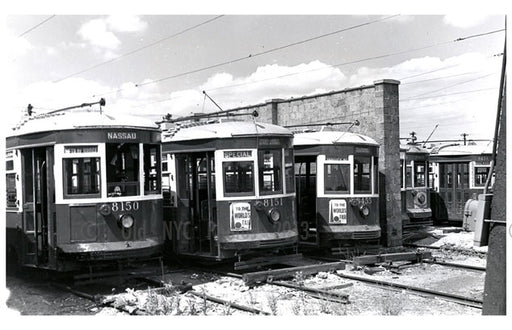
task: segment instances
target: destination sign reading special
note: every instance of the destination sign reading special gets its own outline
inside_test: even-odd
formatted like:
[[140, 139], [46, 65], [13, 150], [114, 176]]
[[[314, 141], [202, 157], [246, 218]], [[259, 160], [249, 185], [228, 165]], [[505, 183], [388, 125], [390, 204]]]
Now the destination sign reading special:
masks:
[[110, 140], [136, 140], [137, 138], [137, 133], [135, 132], [107, 132], [107, 139]]
[[250, 150], [241, 150], [239, 151], [224, 151], [224, 158], [245, 158], [252, 157], [252, 151]]

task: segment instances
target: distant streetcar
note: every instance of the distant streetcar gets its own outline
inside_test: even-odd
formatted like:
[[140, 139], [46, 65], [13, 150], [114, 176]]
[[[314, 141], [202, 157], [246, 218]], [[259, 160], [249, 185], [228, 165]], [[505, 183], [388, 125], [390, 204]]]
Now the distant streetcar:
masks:
[[139, 118], [104, 113], [100, 111], [81, 111], [60, 111], [29, 117], [12, 131], [6, 142], [6, 182], [7, 190], [6, 217], [8, 258], [13, 264], [59, 271], [72, 270], [106, 261], [145, 258], [159, 254], [163, 243], [162, 212], [162, 200], [160, 176], [160, 131], [155, 124]]
[[373, 139], [363, 135], [348, 132], [328, 131], [316, 132], [296, 133], [294, 139], [295, 165], [295, 172], [297, 195], [299, 235], [301, 245], [316, 248], [335, 248], [365, 242], [376, 242], [380, 238], [381, 232], [379, 221], [378, 164], [379, 144]]
[[432, 225], [432, 211], [430, 205], [430, 189], [428, 185], [429, 151], [418, 144], [413, 144], [400, 145], [401, 191], [402, 213], [402, 223], [404, 228], [422, 226]]
[[297, 232], [293, 170], [293, 136], [290, 131], [279, 126], [249, 121], [195, 121], [188, 123], [178, 123], [168, 131], [164, 131], [162, 140], [163, 156], [163, 182], [165, 201], [164, 208], [168, 242], [176, 255], [191, 256], [215, 260], [221, 260], [236, 257], [240, 260], [246, 256], [296, 249]]
[[431, 197], [434, 220], [439, 222], [444, 221], [462, 222], [464, 217], [464, 207], [467, 200], [471, 198], [476, 199], [477, 195], [482, 193], [485, 183], [488, 178], [490, 169], [490, 164], [492, 157], [491, 151], [492, 147], [490, 144], [486, 146], [480, 145], [453, 145], [436, 146], [431, 152], [429, 160], [432, 164], [431, 179], [431, 187], [432, 185]]

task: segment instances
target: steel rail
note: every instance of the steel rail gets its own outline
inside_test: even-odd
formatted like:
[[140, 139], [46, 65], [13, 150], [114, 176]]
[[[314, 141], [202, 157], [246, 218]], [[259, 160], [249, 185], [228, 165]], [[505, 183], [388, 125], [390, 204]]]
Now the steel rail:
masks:
[[423, 248], [439, 250], [443, 249], [452, 251], [457, 252], [463, 252], [481, 254], [487, 254], [487, 252], [483, 251], [479, 251], [471, 249], [457, 248], [448, 247], [444, 246], [433, 246], [416, 244], [408, 243], [404, 243], [403, 246], [406, 247]]
[[486, 267], [476, 266], [472, 265], [468, 265], [455, 263], [444, 262], [435, 260], [423, 260], [424, 263], [435, 264], [452, 267], [466, 269], [470, 270], [483, 271], [485, 272], [486, 271]]
[[252, 313], [254, 314], [271, 315], [270, 313], [265, 311], [250, 307], [242, 305], [216, 297], [211, 296], [207, 294], [198, 292], [196, 291], [190, 291], [187, 293], [189, 293], [200, 298], [208, 300], [219, 304], [226, 305], [236, 309]]
[[397, 283], [390, 282], [357, 276], [337, 273], [334, 273], [341, 278], [348, 279], [363, 282], [369, 284], [376, 285], [382, 288], [401, 289], [406, 290], [410, 293], [424, 296], [428, 296], [440, 298], [449, 301], [470, 307], [482, 309], [483, 304], [482, 300], [462, 296], [434, 290], [421, 288]]

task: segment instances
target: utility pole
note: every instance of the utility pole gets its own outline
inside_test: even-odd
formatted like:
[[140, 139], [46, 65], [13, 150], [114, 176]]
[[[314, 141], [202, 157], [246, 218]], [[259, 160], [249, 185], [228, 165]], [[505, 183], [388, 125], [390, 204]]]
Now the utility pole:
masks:
[[464, 145], [466, 145], [467, 141], [466, 137], [470, 135], [467, 133], [462, 133], [461, 136], [463, 137]]

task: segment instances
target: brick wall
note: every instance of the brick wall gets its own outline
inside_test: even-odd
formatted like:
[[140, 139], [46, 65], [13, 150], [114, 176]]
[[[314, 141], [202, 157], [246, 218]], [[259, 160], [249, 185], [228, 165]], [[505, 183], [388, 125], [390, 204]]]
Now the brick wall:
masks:
[[[402, 240], [399, 147], [399, 81], [393, 80], [380, 80], [371, 85], [314, 95], [287, 99], [273, 99], [264, 103], [236, 109], [243, 112], [257, 110], [259, 114], [257, 121], [277, 124], [283, 126], [301, 124], [331, 122], [342, 122], [359, 120], [361, 126], [354, 126], [351, 131], [372, 137], [381, 145], [379, 154], [380, 208], [382, 234], [382, 243], [389, 247], [402, 246]], [[349, 126], [340, 126], [340, 130], [347, 129]]]

